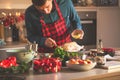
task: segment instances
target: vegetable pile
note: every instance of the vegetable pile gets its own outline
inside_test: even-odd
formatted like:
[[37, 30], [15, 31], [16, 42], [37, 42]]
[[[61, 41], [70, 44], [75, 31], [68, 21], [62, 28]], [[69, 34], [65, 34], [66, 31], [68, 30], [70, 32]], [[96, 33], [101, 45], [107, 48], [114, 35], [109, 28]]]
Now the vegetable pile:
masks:
[[75, 58], [80, 56], [83, 55], [78, 52], [71, 52], [63, 51], [65, 50], [61, 47], [57, 47], [57, 49], [56, 47], [54, 53], [52, 57], [59, 57], [62, 61], [62, 66], [66, 66], [66, 63], [65, 62], [70, 59], [73, 58]]
[[61, 61], [59, 59], [55, 58], [44, 58], [40, 59], [36, 59], [32, 62], [34, 62], [34, 70], [37, 72], [44, 73], [57, 72], [61, 70]]
[[29, 67], [31, 67], [27, 64], [23, 62], [21, 64], [20, 62], [18, 63], [16, 59], [16, 57], [12, 56], [9, 57], [1, 61], [0, 62], [0, 73], [2, 74], [6, 73], [4, 74], [9, 73], [24, 73], [29, 70]]
[[102, 48], [103, 51], [106, 56], [108, 54], [113, 57], [115, 54], [115, 49], [111, 48]]
[[65, 50], [61, 47], [57, 47], [56, 49], [55, 47], [55, 53], [54, 51], [53, 57], [58, 57], [62, 59], [67, 58], [65, 57], [71, 58], [80, 56], [79, 52], [71, 52], [63, 51]]

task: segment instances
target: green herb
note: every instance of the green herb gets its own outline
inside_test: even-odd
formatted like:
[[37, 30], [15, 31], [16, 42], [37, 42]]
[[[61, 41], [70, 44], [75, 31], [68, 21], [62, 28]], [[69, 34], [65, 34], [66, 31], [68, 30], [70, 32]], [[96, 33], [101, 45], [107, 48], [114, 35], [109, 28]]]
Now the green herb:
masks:
[[57, 49], [56, 47], [53, 55], [53, 57], [59, 57], [62, 61], [62, 65], [65, 65], [65, 62], [71, 58], [75, 58], [81, 55], [77, 52], [71, 52], [63, 51], [65, 50], [61, 47], [57, 47]]

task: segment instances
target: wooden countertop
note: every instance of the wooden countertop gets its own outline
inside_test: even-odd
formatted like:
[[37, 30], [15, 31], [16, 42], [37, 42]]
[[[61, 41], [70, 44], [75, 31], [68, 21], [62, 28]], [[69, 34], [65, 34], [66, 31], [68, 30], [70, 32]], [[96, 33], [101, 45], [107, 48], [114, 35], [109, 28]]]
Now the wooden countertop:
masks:
[[[94, 80], [92, 79], [97, 80], [98, 79], [99, 80], [103, 80], [106, 78], [108, 78], [108, 79], [106, 79], [105, 80], [110, 80], [109, 79], [110, 78], [112, 77], [110, 76], [114, 76], [112, 78], [116, 78], [115, 76], [117, 76], [119, 78], [118, 75], [120, 75], [120, 69], [114, 70], [116, 69], [110, 70], [103, 69], [97, 68], [95, 68], [91, 70], [87, 71], [81, 71], [77, 72], [79, 71], [74, 71], [70, 70], [67, 68], [63, 68], [62, 71], [56, 73], [44, 74], [34, 74], [31, 72], [32, 73], [28, 73], [30, 74], [26, 76], [26, 80]], [[115, 79], [115, 80], [119, 80], [120, 79]]]
[[120, 72], [116, 72], [112, 73], [104, 74], [92, 76], [84, 78], [76, 79], [72, 79], [75, 80], [119, 80], [120, 78]]

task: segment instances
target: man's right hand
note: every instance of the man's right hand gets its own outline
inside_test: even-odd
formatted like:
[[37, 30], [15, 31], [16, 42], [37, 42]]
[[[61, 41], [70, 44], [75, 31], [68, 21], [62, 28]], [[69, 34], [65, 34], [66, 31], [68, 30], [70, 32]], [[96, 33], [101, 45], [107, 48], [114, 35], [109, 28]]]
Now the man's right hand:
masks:
[[46, 46], [51, 48], [57, 46], [56, 41], [51, 38], [47, 38], [45, 42], [45, 44]]

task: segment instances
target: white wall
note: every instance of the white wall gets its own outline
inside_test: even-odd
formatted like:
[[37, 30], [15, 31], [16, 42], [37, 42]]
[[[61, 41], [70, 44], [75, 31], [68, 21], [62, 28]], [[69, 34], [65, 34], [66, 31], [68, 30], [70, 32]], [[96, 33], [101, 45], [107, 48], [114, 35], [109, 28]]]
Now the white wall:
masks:
[[24, 9], [28, 7], [31, 3], [31, 0], [0, 0], [0, 9]]

